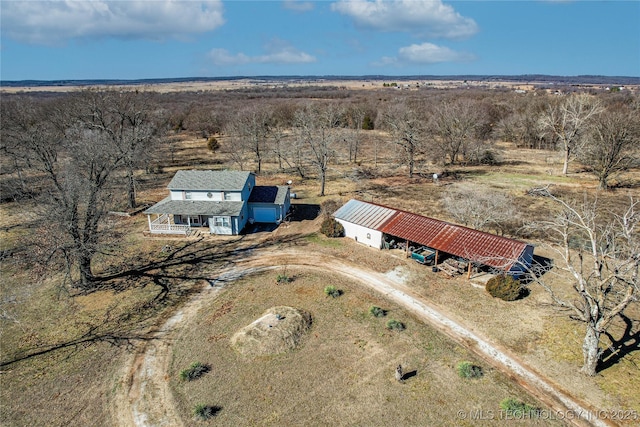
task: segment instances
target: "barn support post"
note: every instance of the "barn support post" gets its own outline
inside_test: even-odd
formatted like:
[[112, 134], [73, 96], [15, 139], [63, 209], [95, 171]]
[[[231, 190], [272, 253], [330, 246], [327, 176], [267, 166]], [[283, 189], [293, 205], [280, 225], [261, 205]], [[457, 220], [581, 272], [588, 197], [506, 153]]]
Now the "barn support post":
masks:
[[436, 267], [438, 264], [438, 259], [439, 251], [436, 249], [434, 264]]
[[467, 279], [470, 279], [471, 275], [471, 268], [472, 264], [470, 260], [468, 263], [468, 266]]
[[405, 253], [405, 257], [408, 258], [409, 256], [409, 241], [407, 238], [406, 242]]

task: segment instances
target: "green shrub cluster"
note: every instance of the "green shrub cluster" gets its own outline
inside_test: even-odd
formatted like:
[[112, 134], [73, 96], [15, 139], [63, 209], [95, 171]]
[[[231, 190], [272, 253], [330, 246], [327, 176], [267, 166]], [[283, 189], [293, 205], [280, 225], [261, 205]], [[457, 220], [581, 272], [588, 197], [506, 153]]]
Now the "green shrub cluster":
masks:
[[191, 381], [199, 378], [206, 373], [210, 371], [210, 366], [199, 362], [195, 362], [190, 365], [190, 367], [181, 371], [179, 375], [183, 381]]
[[362, 128], [364, 130], [373, 130], [374, 128], [374, 121], [370, 116], [369, 114], [365, 114], [364, 119], [363, 117]]
[[464, 361], [457, 364], [457, 369], [458, 375], [462, 378], [478, 378], [483, 376], [483, 372], [481, 367], [473, 364], [468, 361]]
[[201, 420], [207, 420], [215, 416], [221, 409], [220, 407], [202, 404], [196, 404], [193, 410], [193, 413], [195, 417]]
[[280, 273], [282, 274], [278, 274], [277, 279], [277, 283], [280, 284], [284, 283], [288, 283], [292, 281], [292, 278], [290, 277], [285, 273]]
[[505, 398], [500, 403], [500, 408], [506, 412], [510, 416], [517, 418], [537, 418], [540, 413], [540, 409], [533, 406], [525, 403], [513, 398]]
[[375, 317], [382, 317], [386, 316], [386, 311], [383, 309], [377, 306], [371, 306], [369, 309], [369, 313]]
[[321, 233], [328, 237], [342, 237], [344, 234], [344, 227], [337, 221], [333, 217], [328, 217], [323, 220], [320, 229]]
[[401, 331], [405, 329], [405, 325], [401, 322], [394, 319], [390, 319], [386, 324], [386, 327], [391, 330], [394, 330]]
[[494, 297], [507, 301], [514, 301], [524, 296], [525, 292], [519, 281], [508, 275], [503, 274], [492, 278], [487, 282], [486, 287], [487, 292]]
[[342, 291], [338, 289], [334, 286], [333, 285], [329, 285], [324, 288], [324, 293], [328, 296], [335, 298], [339, 297], [342, 293]]
[[218, 140], [214, 137], [213, 136], [208, 139], [207, 144], [208, 149], [215, 154], [218, 149], [220, 148], [220, 144]]

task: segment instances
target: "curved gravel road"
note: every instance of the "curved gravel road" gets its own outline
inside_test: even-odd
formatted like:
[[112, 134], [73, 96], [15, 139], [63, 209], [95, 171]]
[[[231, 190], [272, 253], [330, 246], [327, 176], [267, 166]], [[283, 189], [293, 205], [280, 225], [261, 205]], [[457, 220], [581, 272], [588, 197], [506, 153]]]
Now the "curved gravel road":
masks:
[[149, 342], [130, 358], [123, 368], [121, 383], [116, 392], [112, 407], [112, 414], [117, 425], [130, 427], [165, 426], [182, 426], [182, 422], [176, 411], [169, 386], [168, 371], [172, 340], [182, 324], [196, 314], [202, 305], [211, 302], [224, 285], [245, 275], [283, 267], [300, 267], [322, 271], [330, 270], [345, 276], [384, 295], [411, 312], [461, 345], [471, 350], [490, 364], [510, 377], [548, 407], [551, 412], [556, 411], [561, 415], [569, 414], [575, 419], [567, 421], [576, 425], [613, 426], [608, 420], [591, 417], [597, 410], [572, 396], [548, 378], [535, 371], [505, 349], [466, 327], [444, 309], [433, 305], [412, 293], [411, 289], [393, 276], [375, 272], [352, 265], [341, 259], [320, 254], [310, 254], [301, 250], [288, 249], [257, 252], [222, 272], [169, 319], [155, 334], [156, 339]]

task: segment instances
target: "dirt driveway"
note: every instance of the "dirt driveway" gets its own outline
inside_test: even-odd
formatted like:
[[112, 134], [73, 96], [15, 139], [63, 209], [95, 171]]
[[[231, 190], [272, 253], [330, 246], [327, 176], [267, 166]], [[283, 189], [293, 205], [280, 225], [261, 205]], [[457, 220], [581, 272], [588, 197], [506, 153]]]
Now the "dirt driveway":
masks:
[[168, 369], [171, 352], [171, 343], [182, 323], [194, 316], [203, 305], [211, 302], [225, 284], [245, 275], [282, 267], [300, 267], [322, 271], [330, 270], [343, 275], [386, 296], [445, 334], [459, 344], [471, 350], [488, 363], [506, 374], [548, 407], [549, 411], [556, 411], [567, 418], [576, 417], [571, 421], [576, 425], [589, 425], [602, 426], [615, 425], [606, 420], [588, 417], [598, 410], [572, 396], [548, 378], [536, 372], [505, 349], [473, 331], [441, 307], [436, 307], [413, 293], [396, 275], [377, 273], [348, 263], [341, 259], [326, 255], [313, 254], [297, 249], [255, 251], [252, 256], [236, 263], [232, 267], [220, 272], [190, 301], [170, 318], [156, 333], [155, 340], [151, 341], [130, 358], [123, 368], [121, 381], [111, 406], [114, 423], [124, 426], [178, 426], [183, 425], [176, 411], [169, 386]]

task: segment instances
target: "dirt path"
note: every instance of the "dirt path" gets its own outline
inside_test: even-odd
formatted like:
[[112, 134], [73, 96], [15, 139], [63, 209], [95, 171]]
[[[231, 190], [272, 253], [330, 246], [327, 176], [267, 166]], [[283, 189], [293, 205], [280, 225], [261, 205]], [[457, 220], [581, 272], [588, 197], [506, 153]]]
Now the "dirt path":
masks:
[[280, 267], [301, 267], [322, 271], [330, 270], [344, 275], [386, 296], [442, 332], [461, 345], [473, 351], [487, 362], [510, 377], [549, 408], [576, 425], [615, 426], [606, 420], [590, 417], [597, 410], [575, 398], [553, 381], [529, 367], [505, 349], [466, 327], [443, 308], [435, 306], [418, 297], [394, 275], [385, 275], [360, 268], [333, 257], [316, 254], [311, 255], [300, 250], [290, 249], [279, 251], [267, 251], [238, 262], [231, 268], [219, 274], [211, 286], [207, 286], [180, 310], [170, 318], [156, 334], [156, 338], [130, 358], [123, 370], [122, 387], [118, 388], [112, 407], [114, 419], [119, 425], [140, 427], [153, 426], [179, 426], [183, 425], [175, 410], [167, 373], [171, 350], [171, 343], [181, 324], [194, 316], [203, 305], [213, 300], [220, 290], [227, 283], [245, 275]]

